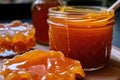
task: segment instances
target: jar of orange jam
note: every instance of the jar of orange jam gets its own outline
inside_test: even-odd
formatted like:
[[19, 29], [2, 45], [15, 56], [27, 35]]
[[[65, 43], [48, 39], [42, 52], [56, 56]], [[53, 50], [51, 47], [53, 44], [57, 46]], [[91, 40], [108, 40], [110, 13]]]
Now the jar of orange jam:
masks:
[[68, 57], [79, 60], [81, 63], [85, 71], [93, 71], [104, 67], [107, 62], [109, 61], [111, 50], [112, 39], [114, 20], [114, 11], [107, 11], [107, 8], [103, 7], [101, 7], [95, 6], [97, 7], [89, 6], [70, 6], [66, 7], [54, 7], [49, 9], [49, 17], [48, 21], [49, 25], [49, 30], [50, 48], [51, 50], [62, 51], [66, 57]]
[[35, 35], [36, 40], [38, 43], [47, 44], [49, 43], [48, 31], [48, 27], [49, 28], [47, 23], [48, 13], [48, 9], [51, 7], [59, 6], [61, 4], [60, 0], [35, 0], [33, 4], [32, 5], [32, 22], [36, 30]]

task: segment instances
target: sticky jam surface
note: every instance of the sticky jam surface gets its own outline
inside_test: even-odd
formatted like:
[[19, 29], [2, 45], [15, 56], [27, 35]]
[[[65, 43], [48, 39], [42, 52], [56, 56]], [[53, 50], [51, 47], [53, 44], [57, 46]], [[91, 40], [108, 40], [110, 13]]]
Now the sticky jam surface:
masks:
[[5, 76], [4, 77], [4, 80], [75, 80], [77, 74], [80, 77], [84, 77], [85, 75], [85, 74], [79, 61], [64, 57], [64, 55], [60, 52], [52, 51], [46, 52], [48, 51], [32, 50], [34, 51], [30, 51], [25, 53], [24, 54], [15, 56], [13, 59], [10, 59], [4, 60], [1, 70], [1, 75]]
[[12, 21], [14, 22], [4, 24], [0, 24], [0, 53], [4, 53], [6, 49], [7, 50], [9, 51], [11, 50], [15, 52], [20, 53], [24, 52], [28, 50], [35, 45], [35, 40], [34, 36], [35, 34], [35, 30], [33, 26], [27, 23], [23, 23], [20, 21]]

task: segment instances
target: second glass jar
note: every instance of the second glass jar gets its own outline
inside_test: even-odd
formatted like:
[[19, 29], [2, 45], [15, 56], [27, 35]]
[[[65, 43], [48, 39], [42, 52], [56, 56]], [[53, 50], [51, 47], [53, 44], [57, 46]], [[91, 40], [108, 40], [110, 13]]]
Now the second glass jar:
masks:
[[59, 6], [61, 4], [60, 0], [37, 0], [33, 3], [32, 8], [32, 20], [34, 27], [35, 25], [36, 33], [35, 34], [36, 40], [38, 43], [47, 44], [48, 44], [49, 40], [48, 35], [48, 25], [46, 20], [48, 17], [48, 10], [50, 7]]

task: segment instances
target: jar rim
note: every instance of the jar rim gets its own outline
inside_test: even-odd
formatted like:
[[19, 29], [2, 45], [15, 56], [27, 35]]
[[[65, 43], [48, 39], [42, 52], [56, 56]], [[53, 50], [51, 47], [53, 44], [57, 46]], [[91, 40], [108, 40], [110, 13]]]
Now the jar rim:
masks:
[[[114, 10], [111, 10], [111, 11], [107, 11], [107, 8], [106, 7], [101, 7], [101, 6], [72, 6], [76, 8], [81, 8], [82, 7], [82, 8], [87, 10], [87, 9], [92, 9], [87, 11], [84, 11], [84, 10], [78, 11], [78, 12], [76, 11], [74, 12], [74, 11], [67, 11], [67, 12], [66, 11], [65, 12], [64, 11], [63, 12], [59, 10], [60, 9], [60, 6], [56, 7], [49, 8], [49, 12], [48, 15], [49, 15], [49, 19], [48, 20], [49, 23], [51, 23], [51, 24], [55, 22], [57, 22], [59, 25], [62, 25], [62, 24], [68, 24], [69, 23], [69, 25], [75, 25], [78, 26], [78, 24], [82, 26], [87, 26], [89, 24], [89, 26], [96, 26], [97, 28], [98, 24], [100, 24], [99, 26], [105, 26], [105, 25], [108, 25], [114, 23], [114, 17], [115, 15], [114, 15]], [[86, 9], [86, 7], [88, 8]], [[93, 11], [91, 11], [93, 9]], [[62, 20], [64, 20], [63, 22]], [[70, 6], [70, 7], [72, 7]], [[81, 11], [83, 11], [81, 12]], [[59, 19], [57, 20], [57, 19]], [[61, 23], [63, 23], [61, 24]], [[95, 10], [95, 11], [94, 10]], [[66, 22], [65, 22], [66, 21]]]
[[[56, 6], [58, 7], [53, 7], [49, 8], [49, 10], [48, 11], [53, 13], [64, 14], [69, 14], [73, 13], [73, 12], [78, 14], [79, 13], [84, 12], [82, 13], [86, 12], [84, 13], [93, 12], [98, 12], [96, 13], [103, 11], [105, 11], [110, 12], [115, 10], [107, 11], [108, 8], [107, 7], [99, 6], [66, 6], [64, 7], [69, 8], [74, 8], [72, 9], [71, 10], [71, 11], [68, 9], [68, 11], [60, 11], [60, 8], [63, 7], [65, 6], [62, 6]], [[75, 9], [76, 9], [78, 10], [73, 10]], [[76, 11], [79, 10], [81, 11]]]

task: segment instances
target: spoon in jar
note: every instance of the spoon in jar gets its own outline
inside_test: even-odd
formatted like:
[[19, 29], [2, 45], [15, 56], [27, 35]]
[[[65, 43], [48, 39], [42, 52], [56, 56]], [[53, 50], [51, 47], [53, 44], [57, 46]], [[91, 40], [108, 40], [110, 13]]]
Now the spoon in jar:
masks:
[[117, 10], [120, 6], [120, 0], [117, 0], [113, 5], [109, 7], [107, 11], [108, 11], [115, 10], [113, 11]]

